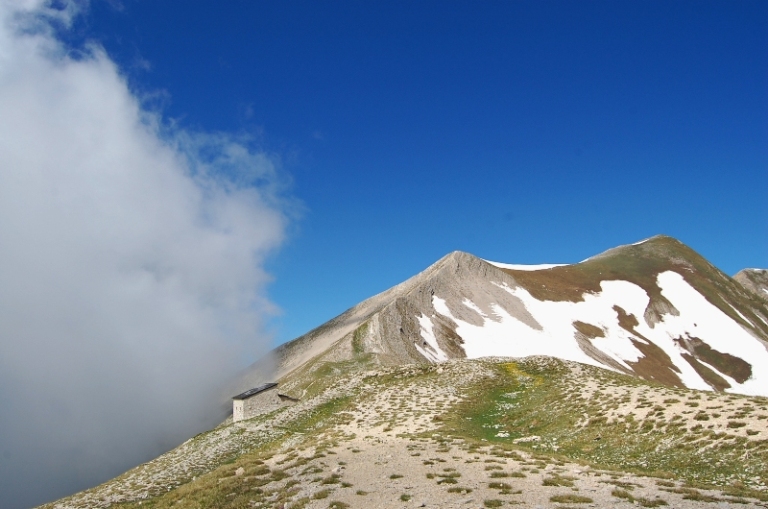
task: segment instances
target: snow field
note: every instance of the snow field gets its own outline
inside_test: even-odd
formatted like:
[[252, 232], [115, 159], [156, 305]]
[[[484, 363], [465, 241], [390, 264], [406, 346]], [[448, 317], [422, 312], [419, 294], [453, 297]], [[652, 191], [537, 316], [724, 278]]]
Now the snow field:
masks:
[[[681, 355], [687, 352], [673, 340], [682, 337], [698, 338], [715, 350], [743, 359], [752, 365], [753, 376], [742, 385], [712, 366], [705, 364], [729, 382], [732, 387], [729, 392], [768, 396], [768, 351], [748, 330], [710, 303], [676, 272], [667, 271], [658, 275], [657, 282], [664, 296], [680, 312], [679, 316], [665, 314], [660, 322], [649, 326], [643, 317], [650, 300], [648, 294], [638, 285], [625, 281], [601, 281], [601, 293], [583, 295], [583, 302], [539, 301], [523, 288], [494, 283], [522, 301], [526, 308], [542, 328], [534, 329], [512, 316], [500, 306], [492, 306], [493, 319], [483, 312], [478, 306], [465, 298], [463, 305], [481, 314], [485, 322], [479, 327], [455, 318], [442, 298], [434, 295], [432, 301], [436, 312], [453, 320], [457, 325], [457, 332], [464, 341], [463, 347], [468, 358], [495, 356], [523, 357], [533, 355], [545, 355], [611, 369], [587, 355], [579, 346], [575, 337], [574, 321], [584, 322], [601, 328], [605, 337], [590, 338], [593, 345], [625, 367], [632, 369], [628, 362], [637, 362], [644, 354], [634, 346], [633, 341], [646, 342], [620, 326], [614, 305], [634, 316], [638, 322], [635, 331], [664, 351], [679, 371], [678, 375], [686, 387], [703, 390], [713, 390]], [[425, 357], [434, 362], [447, 359], [447, 355], [439, 349], [429, 317], [419, 316], [422, 336], [433, 352], [416, 345]]]

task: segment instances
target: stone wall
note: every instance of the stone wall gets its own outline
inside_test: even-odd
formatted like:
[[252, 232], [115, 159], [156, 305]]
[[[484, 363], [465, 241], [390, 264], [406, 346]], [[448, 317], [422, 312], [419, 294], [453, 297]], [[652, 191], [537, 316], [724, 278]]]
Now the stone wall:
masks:
[[277, 387], [262, 392], [244, 400], [233, 400], [233, 421], [237, 422], [241, 420], [249, 419], [258, 415], [267, 413], [287, 404], [292, 404], [296, 400], [278, 394]]

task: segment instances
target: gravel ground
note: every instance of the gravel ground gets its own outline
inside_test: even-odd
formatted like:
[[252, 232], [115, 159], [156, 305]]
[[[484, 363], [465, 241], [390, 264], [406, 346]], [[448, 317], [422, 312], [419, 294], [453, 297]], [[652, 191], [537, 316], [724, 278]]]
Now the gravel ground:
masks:
[[[692, 488], [680, 480], [646, 477], [629, 473], [599, 470], [582, 464], [557, 459], [543, 451], [506, 449], [489, 443], [470, 442], [440, 433], [441, 417], [459, 402], [477, 396], [467, 389], [480, 380], [497, 375], [496, 358], [479, 361], [452, 361], [434, 366], [402, 366], [349, 373], [312, 398], [308, 398], [273, 415], [233, 424], [229, 422], [110, 482], [46, 506], [58, 509], [108, 507], [117, 502], [139, 502], [186, 484], [193, 485], [198, 475], [215, 475], [214, 484], [233, 487], [232, 497], [255, 493], [250, 507], [301, 508], [408, 508], [412, 507], [467, 508], [519, 506], [528, 508], [583, 507], [659, 507], [682, 508], [707, 507], [768, 507], [768, 502], [726, 496], [720, 492]], [[581, 394], [597, 397], [598, 391], [610, 399], [628, 395], [630, 403], [615, 412], [647, 413], [636, 404], [641, 395], [650, 407], [669, 400], [671, 389], [598, 385], [582, 372], [582, 366], [570, 363], [569, 384]], [[700, 408], [716, 407], [717, 411], [730, 416], [745, 400], [698, 392], [699, 407], [689, 407], [686, 397], [665, 406], [692, 421]], [[318, 431], [291, 431], [290, 423], [316, 411], [322, 404], [342, 396], [351, 396], [353, 403], [312, 427]], [[767, 419], [756, 413], [750, 420], [751, 440], [765, 440]], [[239, 460], [256, 453], [261, 460]], [[262, 444], [272, 444], [270, 452], [262, 453]], [[713, 418], [712, 425], [723, 426], [725, 421]]]

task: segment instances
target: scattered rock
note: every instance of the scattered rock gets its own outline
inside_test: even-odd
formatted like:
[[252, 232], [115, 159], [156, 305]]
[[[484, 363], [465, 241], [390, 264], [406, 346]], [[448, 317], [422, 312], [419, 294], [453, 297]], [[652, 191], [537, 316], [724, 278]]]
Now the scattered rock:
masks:
[[513, 440], [513, 443], [537, 442], [541, 440], [540, 436], [534, 436], [536, 435], [532, 436], [518, 438]]

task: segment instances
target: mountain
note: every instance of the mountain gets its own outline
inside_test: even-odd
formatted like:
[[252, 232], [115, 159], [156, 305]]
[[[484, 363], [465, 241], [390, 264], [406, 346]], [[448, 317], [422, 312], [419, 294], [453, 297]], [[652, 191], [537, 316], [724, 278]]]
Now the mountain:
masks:
[[291, 402], [237, 423], [230, 419], [163, 455], [104, 484], [47, 505], [46, 509], [120, 508], [125, 509], [279, 508], [526, 507], [658, 507], [693, 508], [705, 506], [757, 508], [768, 504], [768, 303], [761, 294], [765, 272], [751, 269], [731, 279], [683, 243], [669, 237], [660, 236], [617, 248], [572, 265], [521, 266], [487, 261], [464, 252], [451, 253], [411, 279], [357, 305], [310, 332], [282, 346], [237, 378], [237, 392], [274, 380]]
[[[278, 379], [299, 368], [311, 370], [325, 362], [367, 356], [378, 365], [436, 362], [459, 358], [544, 355], [588, 364], [678, 387], [768, 396], [768, 309], [757, 288], [768, 283], [768, 271], [741, 271], [740, 285], [681, 242], [664, 235], [630, 245], [621, 246], [574, 265], [522, 266], [490, 262], [462, 252], [451, 253], [411, 279], [365, 301], [305, 335], [275, 350]], [[264, 376], [258, 367], [241, 384], [249, 387]]]

